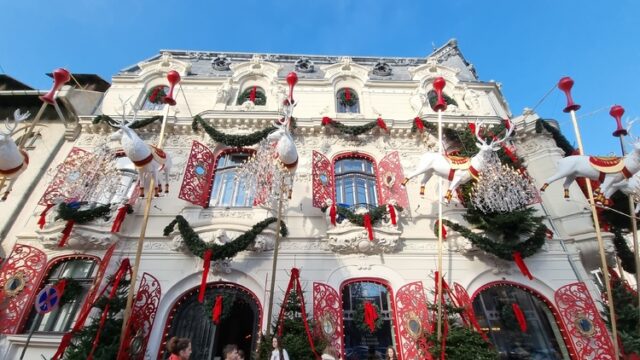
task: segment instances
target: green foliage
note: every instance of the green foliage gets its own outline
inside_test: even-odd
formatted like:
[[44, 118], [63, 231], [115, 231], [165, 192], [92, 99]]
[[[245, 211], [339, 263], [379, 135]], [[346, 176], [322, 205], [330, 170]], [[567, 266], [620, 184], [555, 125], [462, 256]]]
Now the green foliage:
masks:
[[227, 319], [231, 314], [236, 297], [235, 293], [233, 294], [219, 292], [212, 295], [207, 294], [202, 304], [203, 316], [213, 321], [212, 314], [213, 309], [215, 305], [217, 296], [222, 294], [222, 312], [220, 318], [221, 321]]
[[[624, 282], [620, 279], [611, 279], [613, 301], [616, 314], [617, 327], [619, 340], [621, 341], [625, 353], [629, 354], [633, 353], [640, 354], [640, 320], [638, 298], [636, 293]], [[604, 306], [604, 310], [603, 315], [610, 329], [609, 306]]]
[[383, 322], [382, 315], [379, 308], [376, 304], [372, 303], [371, 304], [375, 309], [376, 313], [378, 316], [374, 323], [374, 328], [373, 332], [371, 332], [369, 326], [365, 323], [364, 318], [364, 302], [360, 302], [356, 307], [353, 317], [354, 324], [363, 332], [365, 333], [375, 333], [383, 326]]
[[71, 220], [78, 224], [83, 224], [94, 220], [101, 217], [108, 219], [108, 215], [110, 214], [110, 205], [100, 205], [94, 208], [86, 210], [80, 210], [77, 208], [71, 206], [67, 203], [63, 202], [58, 205], [57, 211], [57, 215], [55, 216], [55, 220], [61, 219], [66, 221]]
[[71, 301], [75, 300], [83, 293], [83, 289], [79, 282], [72, 278], [66, 277], [60, 280], [66, 280], [66, 282], [62, 297], [60, 300], [59, 306], [62, 306], [67, 303]]
[[[429, 103], [432, 109], [437, 103], [437, 99], [438, 100], [437, 94], [434, 90], [430, 90], [427, 95]], [[446, 105], [451, 105], [458, 106], [457, 102], [443, 92], [442, 96], [445, 101]]]
[[[138, 129], [144, 127], [153, 123], [153, 122], [160, 121], [164, 118], [158, 115], [149, 118], [143, 119], [138, 119], [127, 125], [130, 129]], [[103, 122], [112, 127], [117, 128], [119, 124], [114, 119], [107, 115], [97, 115], [92, 121], [93, 124], [97, 124]]]
[[[364, 214], [356, 214], [347, 208], [341, 206], [337, 206], [337, 215], [343, 216], [347, 219], [352, 223], [359, 226], [364, 226]], [[368, 212], [372, 225], [376, 224], [379, 221], [388, 213], [388, 205], [380, 205]], [[321, 209], [322, 213], [327, 211], [328, 207], [322, 207]], [[403, 209], [400, 207], [396, 207], [400, 213]]]
[[356, 104], [358, 100], [358, 97], [355, 91], [349, 89], [350, 94], [350, 98], [351, 99], [347, 100], [346, 93], [346, 89], [343, 89], [340, 94], [339, 99], [340, 104], [344, 106], [352, 106]]
[[627, 232], [631, 230], [631, 220], [629, 216], [630, 212], [628, 196], [618, 190], [612, 195], [610, 199], [613, 203], [611, 207], [612, 210], [606, 209], [602, 212], [602, 219], [615, 228], [619, 228], [624, 231]]
[[564, 136], [560, 131], [550, 124], [548, 120], [538, 119], [535, 124], [536, 132], [540, 133], [545, 130], [551, 134], [557, 146], [564, 151], [566, 157], [570, 155], [575, 151], [575, 149]]
[[[165, 227], [163, 236], [167, 236], [174, 231], [176, 223], [183, 239], [188, 248], [194, 255], [202, 258], [206, 250], [212, 249], [212, 254], [211, 261], [219, 260], [234, 257], [238, 252], [243, 251], [250, 245], [261, 232], [271, 224], [278, 220], [274, 217], [268, 218], [256, 224], [249, 230], [235, 239], [223, 245], [205, 243], [193, 229], [185, 218], [179, 215], [170, 224]], [[280, 233], [283, 237], [287, 237], [288, 231], [285, 223], [281, 221]]]
[[266, 128], [246, 135], [231, 135], [220, 132], [206, 122], [199, 114], [193, 117], [192, 128], [196, 133], [201, 126], [209, 136], [216, 142], [232, 147], [242, 147], [254, 145], [265, 139], [272, 132], [276, 130], [276, 128], [272, 126]]
[[[266, 96], [263, 90], [257, 87], [256, 91], [254, 103], [256, 105], [261, 106], [266, 104]], [[250, 94], [253, 88], [254, 87], [249, 87], [246, 89], [240, 94], [239, 95], [237, 99], [237, 104], [240, 105], [247, 101], [250, 101]]]
[[636, 262], [634, 252], [630, 249], [626, 240], [623, 236], [622, 230], [613, 226], [613, 232], [614, 236], [613, 241], [616, 251], [617, 256], [620, 260], [622, 268], [627, 272], [632, 274], [636, 274]]
[[[338, 121], [333, 120], [327, 124], [330, 125], [336, 129], [343, 134], [354, 136], [357, 136], [366, 133], [371, 130], [377, 127], [377, 121], [373, 121], [366, 123], [362, 125], [355, 126], [351, 126], [345, 125]], [[322, 125], [325, 126], [327, 125]]]

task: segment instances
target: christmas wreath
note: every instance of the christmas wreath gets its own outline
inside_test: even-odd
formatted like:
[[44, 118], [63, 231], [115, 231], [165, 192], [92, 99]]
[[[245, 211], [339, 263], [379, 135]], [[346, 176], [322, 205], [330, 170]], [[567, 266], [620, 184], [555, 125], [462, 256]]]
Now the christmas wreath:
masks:
[[[161, 121], [163, 117], [158, 115], [149, 118], [143, 119], [138, 119], [132, 122], [127, 124], [127, 127], [131, 129], [138, 129], [149, 125], [157, 121]], [[118, 123], [114, 119], [107, 115], [97, 115], [92, 121], [93, 124], [97, 124], [103, 122], [110, 126], [114, 128], [119, 128]]]
[[340, 132], [348, 135], [357, 136], [368, 132], [376, 127], [380, 127], [382, 129], [386, 129], [384, 122], [380, 123], [381, 119], [374, 121], [368, 122], [362, 125], [353, 126], [345, 125], [338, 121], [332, 119], [328, 117], [324, 117], [322, 120], [322, 126], [331, 126], [336, 129]]
[[383, 320], [380, 311], [379, 307], [375, 304], [368, 302], [372, 307], [375, 311], [376, 316], [373, 322], [373, 332], [370, 327], [365, 320], [365, 301], [357, 305], [353, 316], [353, 320], [358, 329], [366, 333], [374, 333], [381, 329], [383, 325]]
[[210, 125], [200, 116], [196, 115], [193, 119], [192, 124], [192, 129], [197, 132], [201, 126], [209, 136], [216, 142], [233, 147], [242, 147], [254, 145], [265, 139], [272, 132], [276, 130], [276, 128], [272, 126], [246, 135], [231, 135], [220, 132]]
[[[164, 228], [164, 236], [167, 236], [174, 231], [175, 225], [178, 225], [178, 229], [188, 249], [195, 255], [204, 259], [204, 254], [208, 249], [212, 250], [211, 260], [214, 261], [234, 257], [238, 252], [243, 251], [252, 243], [259, 234], [271, 224], [278, 220], [274, 217], [268, 218], [256, 224], [249, 230], [235, 239], [223, 245], [213, 244], [209, 244], [203, 241], [193, 229], [188, 222], [183, 216], [179, 215], [169, 224]], [[285, 238], [288, 233], [285, 223], [281, 221], [280, 234]]]
[[256, 87], [249, 87], [242, 92], [238, 97], [237, 104], [240, 105], [247, 101], [251, 101], [252, 93], [254, 97], [253, 102], [256, 105], [261, 106], [266, 104], [266, 96], [263, 90]]
[[78, 210], [83, 205], [87, 203], [83, 202], [73, 202], [67, 203], [63, 202], [58, 205], [57, 212], [54, 220], [58, 220], [61, 219], [66, 221], [73, 220], [74, 223], [81, 224], [87, 223], [99, 218], [102, 217], [106, 220], [110, 214], [111, 210], [110, 205], [100, 205], [94, 208], [85, 210]]
[[347, 88], [344, 88], [340, 93], [338, 97], [338, 98], [340, 105], [349, 107], [353, 106], [358, 103], [358, 98], [357, 94], [353, 91]]
[[72, 278], [65, 277], [59, 281], [65, 280], [65, 284], [63, 294], [60, 300], [60, 307], [67, 303], [78, 299], [79, 296], [83, 294], [83, 289], [80, 283], [76, 280]]
[[147, 94], [147, 100], [152, 103], [155, 104], [164, 104], [164, 101], [167, 95], [165, 91], [166, 86], [162, 85], [158, 85], [150, 89], [148, 93]]
[[231, 314], [232, 309], [236, 298], [235, 294], [231, 295], [226, 293], [218, 292], [214, 292], [213, 295], [207, 294], [208, 295], [205, 299], [202, 305], [204, 316], [212, 320], [213, 322], [213, 318], [212, 314], [215, 306], [217, 296], [222, 296], [222, 311], [220, 315], [220, 320], [224, 320], [228, 318]]
[[[352, 224], [360, 226], [364, 226], [364, 214], [357, 214], [353, 212], [347, 208], [342, 206], [337, 206], [337, 215], [342, 217], [348, 219]], [[370, 217], [371, 224], [373, 225], [378, 222], [389, 212], [388, 205], [380, 205], [375, 208], [367, 213]], [[325, 206], [321, 208], [322, 213], [326, 211], [329, 207]], [[400, 207], [396, 207], [400, 212], [404, 210]]]

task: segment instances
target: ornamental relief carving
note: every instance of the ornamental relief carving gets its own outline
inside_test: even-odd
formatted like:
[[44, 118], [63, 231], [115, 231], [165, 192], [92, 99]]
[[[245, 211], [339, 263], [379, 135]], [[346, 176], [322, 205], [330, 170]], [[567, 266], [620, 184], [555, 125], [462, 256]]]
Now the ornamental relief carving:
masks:
[[[75, 225], [73, 228], [64, 248], [68, 250], [86, 250], [105, 249], [120, 239], [120, 235], [111, 233], [111, 224], [107, 227], [96, 228], [92, 226], [82, 225]], [[36, 230], [36, 239], [41, 243], [44, 248], [52, 250], [60, 250], [59, 243], [62, 237], [62, 231], [66, 225], [58, 223], [56, 226], [52, 226], [44, 230]]]

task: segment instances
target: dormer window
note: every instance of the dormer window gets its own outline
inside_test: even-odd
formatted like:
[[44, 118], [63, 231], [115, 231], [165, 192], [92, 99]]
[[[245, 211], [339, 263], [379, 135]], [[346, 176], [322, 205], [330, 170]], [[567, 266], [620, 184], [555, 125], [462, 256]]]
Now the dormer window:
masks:
[[162, 110], [164, 105], [164, 101], [169, 91], [169, 87], [164, 85], [159, 85], [151, 88], [147, 93], [144, 100], [141, 110], [151, 111]]
[[239, 95], [237, 101], [237, 105], [241, 105], [248, 101], [253, 102], [256, 106], [261, 106], [265, 105], [267, 100], [265, 91], [261, 88], [257, 86], [249, 86]]
[[336, 94], [337, 113], [359, 113], [359, 99], [357, 93], [353, 89], [349, 88], [341, 88]]

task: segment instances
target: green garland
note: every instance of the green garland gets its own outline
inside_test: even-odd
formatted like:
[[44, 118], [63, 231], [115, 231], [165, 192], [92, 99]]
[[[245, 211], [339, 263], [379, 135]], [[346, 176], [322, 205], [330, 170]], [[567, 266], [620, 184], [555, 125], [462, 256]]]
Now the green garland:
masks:
[[614, 235], [613, 241], [616, 251], [616, 253], [621, 262], [621, 265], [624, 270], [629, 273], [634, 274], [636, 273], [636, 262], [635, 258], [634, 253], [629, 247], [624, 237], [623, 238], [622, 230], [614, 227], [612, 230]]
[[[434, 90], [430, 90], [427, 95], [429, 103], [432, 108], [437, 104], [437, 100], [438, 100], [437, 94]], [[445, 101], [446, 105], [451, 105], [458, 106], [457, 102], [453, 99], [444, 93], [443, 92], [442, 96]]]
[[63, 202], [58, 205], [57, 214], [54, 219], [55, 220], [61, 219], [67, 221], [72, 220], [78, 224], [82, 224], [90, 222], [98, 218], [102, 217], [108, 220], [108, 216], [111, 212], [110, 205], [100, 205], [92, 209], [84, 210], [80, 210], [70, 207], [68, 203]]
[[[203, 241], [193, 229], [188, 222], [183, 216], [179, 215], [169, 224], [164, 228], [164, 236], [168, 236], [173, 231], [176, 224], [178, 225], [179, 232], [188, 248], [194, 255], [202, 258], [206, 250], [212, 249], [212, 260], [220, 260], [234, 257], [238, 252], [243, 251], [255, 240], [256, 236], [271, 224], [278, 220], [274, 217], [268, 218], [256, 224], [249, 230], [235, 239], [223, 245], [212, 244], [208, 244]], [[281, 221], [280, 233], [283, 237], [287, 237], [288, 231], [285, 223]]]
[[549, 132], [554, 140], [557, 146], [564, 151], [566, 157], [567, 156], [572, 155], [575, 149], [561, 132], [553, 126], [546, 120], [538, 119], [536, 122], [535, 127], [536, 133], [541, 133], [543, 129]]
[[[163, 118], [163, 116], [157, 115], [152, 117], [144, 119], [138, 119], [126, 125], [131, 129], [138, 129], [149, 125], [157, 121], [161, 121]], [[93, 124], [97, 124], [103, 122], [112, 127], [118, 128], [118, 123], [114, 119], [107, 115], [97, 115], [92, 121]]]
[[221, 321], [227, 319], [231, 314], [232, 309], [236, 298], [235, 294], [233, 295], [219, 293], [215, 293], [212, 295], [208, 294], [203, 303], [202, 308], [204, 316], [212, 321], [213, 321], [212, 316], [213, 307], [215, 306], [216, 298], [219, 294], [223, 296], [222, 303], [222, 312], [220, 318]]
[[350, 94], [350, 98], [351, 99], [347, 100], [346, 95], [346, 89], [341, 92], [339, 97], [339, 101], [342, 106], [348, 106], [350, 107], [356, 104], [358, 100], [358, 97], [355, 91], [349, 89]]
[[149, 90], [146, 97], [148, 101], [154, 104], [164, 104], [164, 101], [167, 95], [164, 89], [165, 89], [165, 85], [159, 85], [154, 87]]
[[353, 319], [355, 325], [363, 332], [367, 333], [374, 333], [381, 329], [383, 322], [382, 315], [379, 308], [376, 304], [372, 303], [371, 304], [376, 310], [377, 317], [374, 323], [374, 328], [373, 332], [371, 332], [370, 328], [364, 321], [364, 302], [360, 302], [362, 303], [358, 304], [354, 312]]
[[[340, 215], [346, 218], [352, 223], [359, 226], [364, 226], [364, 214], [356, 214], [347, 208], [341, 206], [337, 206], [337, 215]], [[388, 205], [379, 205], [374, 209], [369, 211], [368, 213], [370, 216], [371, 224], [374, 225], [382, 219], [388, 212]], [[321, 208], [321, 212], [325, 212], [329, 208], [325, 206]], [[404, 210], [400, 207], [396, 207], [399, 213]]]
[[[626, 355], [635, 354], [640, 356], [640, 321], [638, 297], [631, 287], [620, 279], [611, 279], [612, 296], [616, 315], [617, 328], [619, 341], [622, 343], [622, 347]], [[609, 307], [605, 305], [603, 313], [606, 324], [607, 323], [609, 330], [611, 330]]]
[[[238, 96], [237, 101], [237, 105], [241, 105], [245, 102], [250, 100], [250, 94], [253, 88], [254, 87], [250, 87], [246, 89]], [[260, 106], [265, 105], [266, 103], [266, 96], [262, 90], [258, 88], [257, 90], [256, 88], [256, 94], [254, 104]]]
[[62, 297], [61, 297], [59, 306], [62, 306], [67, 303], [78, 299], [79, 296], [83, 293], [83, 289], [79, 282], [73, 278], [65, 277], [66, 283], [64, 289]]
[[206, 122], [199, 114], [193, 117], [192, 128], [197, 133], [199, 126], [203, 128], [208, 135], [216, 142], [233, 147], [242, 147], [254, 145], [263, 140], [272, 132], [276, 130], [276, 128], [272, 126], [246, 135], [228, 135], [217, 130]]
[[366, 123], [362, 125], [353, 126], [345, 125], [340, 122], [335, 120], [332, 120], [326, 124], [323, 120], [323, 126], [330, 125], [342, 133], [348, 135], [357, 136], [366, 133], [371, 130], [377, 127], [377, 120]]

